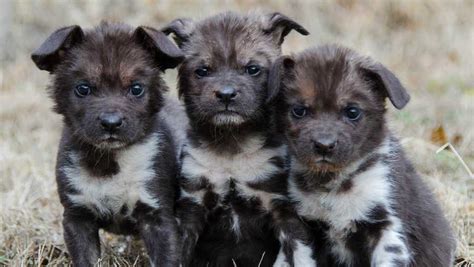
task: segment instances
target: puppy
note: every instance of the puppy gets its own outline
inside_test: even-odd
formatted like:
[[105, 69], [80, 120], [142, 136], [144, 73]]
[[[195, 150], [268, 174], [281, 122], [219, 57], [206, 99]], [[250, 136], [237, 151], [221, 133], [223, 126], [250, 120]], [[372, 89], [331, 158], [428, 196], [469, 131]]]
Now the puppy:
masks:
[[345, 48], [334, 46], [307, 49], [299, 55], [279, 59], [272, 69], [269, 88], [276, 91], [281, 86], [279, 97], [280, 116], [286, 123], [285, 129], [292, 153], [290, 184], [291, 197], [297, 202], [298, 212], [314, 230], [315, 252], [318, 256], [318, 265], [341, 266], [449, 266], [453, 264], [454, 239], [450, 228], [440, 208], [429, 190], [405, 156], [399, 143], [387, 128], [385, 118], [385, 99], [389, 98], [392, 104], [400, 110], [409, 102], [409, 95], [394, 74], [382, 65]]
[[32, 59], [39, 69], [47, 71], [54, 75], [50, 89], [56, 111], [64, 117], [64, 126], [57, 159], [56, 176], [60, 200], [64, 208], [63, 224], [65, 241], [73, 263], [77, 266], [90, 266], [96, 264], [100, 256], [99, 228], [118, 234], [139, 234], [143, 239], [153, 266], [177, 266], [178, 232], [174, 216], [175, 184], [177, 169], [175, 147], [167, 126], [158, 112], [163, 104], [162, 95], [167, 88], [160, 76], [165, 69], [175, 67], [183, 58], [181, 51], [161, 32], [149, 27], [140, 27], [133, 29], [127, 25], [102, 23], [96, 28], [84, 31], [78, 26], [65, 27], [54, 32], [32, 55]]
[[[281, 53], [281, 45], [285, 37], [292, 29], [304, 35], [309, 34], [303, 27], [284, 15], [277, 13], [260, 16], [256, 14], [242, 15], [228, 12], [196, 22], [186, 19], [176, 19], [162, 30], [167, 34], [174, 34], [175, 40], [186, 56], [179, 70], [179, 93], [184, 101], [191, 128], [188, 133], [188, 142], [183, 149], [180, 179], [181, 194], [177, 207], [183, 238], [183, 265], [188, 266], [270, 266], [274, 261], [280, 245], [275, 235], [281, 227], [291, 227], [296, 233], [298, 221], [292, 212], [286, 199], [288, 170], [286, 166], [287, 151], [282, 132], [274, 116], [273, 96], [268, 94], [267, 87], [268, 72], [271, 64]], [[299, 244], [287, 244], [287, 251]]]

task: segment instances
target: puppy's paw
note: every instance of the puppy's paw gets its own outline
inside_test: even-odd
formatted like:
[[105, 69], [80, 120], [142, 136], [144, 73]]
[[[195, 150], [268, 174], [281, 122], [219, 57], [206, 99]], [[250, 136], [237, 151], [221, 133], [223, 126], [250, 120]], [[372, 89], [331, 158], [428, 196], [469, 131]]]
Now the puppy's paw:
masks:
[[276, 260], [273, 265], [273, 267], [290, 267], [291, 265], [289, 264], [286, 256], [282, 250], [281, 248], [280, 250]]

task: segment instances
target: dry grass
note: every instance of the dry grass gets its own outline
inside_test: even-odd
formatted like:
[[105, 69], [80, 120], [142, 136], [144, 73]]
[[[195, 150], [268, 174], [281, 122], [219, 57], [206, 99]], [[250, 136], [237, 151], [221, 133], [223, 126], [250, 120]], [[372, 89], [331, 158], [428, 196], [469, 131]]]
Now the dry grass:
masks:
[[[63, 1], [3, 0], [0, 15], [0, 58], [1, 62], [0, 85], [0, 265], [68, 265], [60, 224], [62, 209], [58, 201], [54, 176], [55, 153], [61, 127], [61, 118], [50, 110], [52, 104], [46, 95], [47, 74], [36, 70], [29, 59], [30, 52], [43, 41], [50, 32], [63, 25], [78, 24], [91, 27], [102, 19], [122, 21], [135, 25], [143, 24], [159, 26], [176, 17], [188, 16], [197, 18], [228, 9], [242, 11], [258, 8], [265, 10], [277, 10], [296, 18], [311, 31], [311, 36], [305, 38], [292, 34], [285, 43], [284, 52], [299, 51], [310, 45], [335, 42], [349, 46], [382, 62], [397, 73], [410, 90], [413, 100], [406, 109], [400, 112], [390, 109], [389, 115], [392, 127], [402, 139], [403, 144], [422, 176], [433, 189], [458, 236], [457, 257], [473, 264], [474, 254], [474, 180], [470, 179], [460, 163], [450, 151], [434, 154], [439, 145], [430, 141], [431, 130], [439, 125], [443, 125], [449, 140], [456, 141], [455, 146], [469, 166], [474, 170], [474, 89], [473, 54], [474, 40], [473, 1], [450, 1], [446, 0], [420, 1], [382, 1], [356, 0], [286, 2], [282, 0], [272, 2], [247, 0], [206, 2], [166, 1]], [[146, 258], [139, 241], [102, 234], [105, 251], [104, 265], [142, 265]], [[175, 85], [175, 71], [166, 75], [171, 88]]]

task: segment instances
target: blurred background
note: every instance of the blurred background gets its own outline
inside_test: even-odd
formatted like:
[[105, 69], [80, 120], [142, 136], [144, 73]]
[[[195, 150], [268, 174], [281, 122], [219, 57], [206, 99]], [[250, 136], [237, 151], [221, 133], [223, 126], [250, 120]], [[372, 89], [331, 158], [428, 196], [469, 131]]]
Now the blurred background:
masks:
[[[37, 70], [30, 59], [30, 54], [58, 27], [75, 24], [90, 28], [103, 20], [126, 22], [135, 26], [147, 25], [159, 28], [174, 18], [187, 17], [198, 19], [227, 10], [245, 12], [257, 9], [266, 12], [278, 11], [292, 17], [308, 29], [312, 35], [305, 37], [291, 33], [284, 44], [284, 53], [298, 52], [310, 46], [328, 43], [338, 43], [352, 48], [381, 62], [397, 74], [412, 96], [412, 100], [404, 110], [398, 112], [390, 106], [388, 115], [391, 127], [400, 138], [409, 156], [424, 179], [434, 191], [458, 237], [457, 266], [474, 265], [474, 180], [452, 150], [448, 149], [436, 153], [437, 149], [446, 143], [451, 142], [469, 168], [474, 169], [474, 1], [442, 0], [419, 1], [415, 0], [396, 0], [276, 1], [239, 0], [235, 1], [159, 1], [77, 0], [73, 1], [59, 0], [0, 0], [0, 244], [0, 265], [70, 265], [66, 254], [60, 225], [62, 209], [57, 196], [54, 174], [55, 159], [61, 126], [61, 118], [51, 111], [52, 103], [47, 97], [48, 73]], [[132, 238], [119, 238], [106, 234], [102, 235], [105, 256], [102, 263], [121, 266], [141, 265], [147, 260], [140, 243]], [[176, 71], [168, 71], [165, 77], [173, 91], [176, 84]]]

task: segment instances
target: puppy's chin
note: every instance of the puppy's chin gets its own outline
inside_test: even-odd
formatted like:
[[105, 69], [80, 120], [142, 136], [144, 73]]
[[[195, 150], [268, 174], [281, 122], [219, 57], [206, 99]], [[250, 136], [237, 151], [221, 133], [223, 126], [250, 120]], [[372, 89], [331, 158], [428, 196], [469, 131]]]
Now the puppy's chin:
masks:
[[108, 150], [112, 150], [124, 148], [124, 147], [128, 145], [124, 142], [116, 140], [117, 141], [106, 141], [100, 142], [95, 146], [99, 148], [99, 149]]
[[312, 158], [305, 161], [305, 164], [309, 171], [313, 173], [338, 173], [342, 171], [344, 167], [336, 163], [325, 160], [321, 160], [323, 159], [319, 158]]
[[217, 114], [212, 117], [212, 122], [214, 125], [221, 126], [238, 126], [244, 123], [245, 119], [240, 114], [233, 112], [222, 112]]
[[105, 135], [91, 143], [97, 148], [103, 150], [114, 150], [123, 148], [129, 145], [130, 142], [119, 137], [114, 135]]

